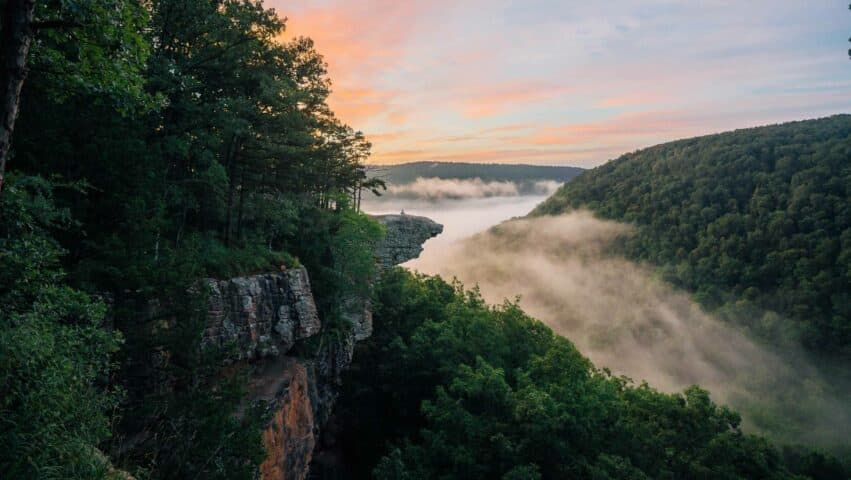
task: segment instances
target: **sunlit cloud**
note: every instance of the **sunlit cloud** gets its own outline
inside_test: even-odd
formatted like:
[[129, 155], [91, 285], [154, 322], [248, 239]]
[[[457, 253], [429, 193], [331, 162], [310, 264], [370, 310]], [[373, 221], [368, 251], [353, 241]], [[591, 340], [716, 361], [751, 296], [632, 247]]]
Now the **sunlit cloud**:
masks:
[[460, 109], [464, 115], [473, 118], [489, 117], [521, 108], [527, 108], [547, 102], [551, 102], [560, 97], [569, 93], [571, 89], [567, 86], [549, 85], [526, 82], [515, 82], [504, 85], [488, 86], [483, 84], [481, 93], [470, 93], [460, 100]]
[[784, 121], [851, 112], [851, 62], [847, 62], [847, 7], [832, 0], [739, 2], [724, 0], [685, 3], [668, 0], [625, 0], [615, 9], [604, 3], [546, 0], [395, 1], [387, 0], [265, 0], [290, 20], [282, 41], [302, 35], [311, 37], [326, 60], [333, 83], [330, 105], [342, 120], [365, 132], [373, 143], [372, 163], [396, 163], [425, 160], [596, 165], [628, 151], [679, 138]]

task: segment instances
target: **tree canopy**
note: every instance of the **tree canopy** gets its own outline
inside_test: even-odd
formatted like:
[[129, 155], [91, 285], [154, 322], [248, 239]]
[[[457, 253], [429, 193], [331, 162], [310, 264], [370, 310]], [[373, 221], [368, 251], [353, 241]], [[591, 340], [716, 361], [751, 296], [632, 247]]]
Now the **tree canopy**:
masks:
[[613, 479], [686, 478], [760, 478], [767, 479], [846, 478], [850, 473], [838, 462], [822, 454], [789, 448], [779, 449], [763, 438], [743, 433], [739, 414], [713, 402], [707, 392], [696, 386], [671, 395], [594, 367], [569, 341], [523, 313], [514, 302], [489, 307], [475, 290], [397, 269], [385, 275], [377, 288], [376, 334], [358, 347], [354, 367], [346, 378], [339, 416], [342, 433], [339, 443], [353, 478], [407, 479], [543, 479], [574, 478]]
[[829, 118], [742, 130], [669, 143], [631, 153], [582, 174], [539, 206], [532, 215], [557, 214], [573, 209], [588, 208], [601, 217], [636, 224], [638, 233], [625, 243], [625, 251], [634, 258], [658, 265], [667, 279], [691, 291], [703, 305], [727, 315], [760, 336], [779, 344], [800, 339], [811, 351], [840, 358], [847, 367], [851, 358], [851, 163], [851, 115], [840, 115]]
[[[339, 299], [368, 286], [372, 273], [372, 248], [383, 230], [356, 209], [361, 188], [381, 188], [366, 176], [364, 162], [372, 148], [365, 136], [336, 118], [326, 102], [332, 90], [325, 62], [308, 37], [282, 41], [286, 20], [256, 0], [210, 0], [162, 1], [110, 0], [52, 1], [2, 0], [3, 33], [12, 32], [9, 12], [32, 13], [20, 30], [31, 48], [16, 52], [30, 74], [14, 80], [21, 89], [5, 190], [0, 195], [0, 278], [5, 306], [1, 314], [0, 369], [3, 376], [3, 453], [0, 457], [0, 476], [14, 478], [101, 478], [113, 471], [109, 461], [143, 478], [254, 478], [262, 456], [260, 415], [237, 415], [245, 397], [245, 378], [225, 376], [220, 359], [208, 358], [198, 351], [198, 299], [186, 293], [199, 278], [248, 274], [301, 264], [308, 267], [326, 326], [339, 325]], [[152, 336], [147, 314], [152, 303], [160, 306], [160, 315], [176, 318], [178, 327]], [[173, 352], [166, 371], [152, 372], [150, 358], [162, 349]]]

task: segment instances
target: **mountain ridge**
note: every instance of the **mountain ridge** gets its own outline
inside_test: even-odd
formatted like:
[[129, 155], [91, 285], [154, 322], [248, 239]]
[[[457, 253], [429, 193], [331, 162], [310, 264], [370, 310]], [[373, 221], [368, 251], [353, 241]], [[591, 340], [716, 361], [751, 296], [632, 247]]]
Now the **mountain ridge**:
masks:
[[[635, 224], [638, 234], [624, 245], [629, 257], [658, 266], [669, 281], [694, 293], [701, 304], [714, 311], [735, 304], [736, 317], [757, 316], [746, 322], [746, 328], [781, 343], [794, 336], [814, 351], [829, 351], [847, 359], [851, 345], [851, 228], [851, 209], [847, 206], [851, 188], [851, 114], [744, 129], [675, 141], [629, 153], [576, 177], [535, 209], [530, 216], [558, 214], [587, 207], [600, 217]], [[792, 318], [788, 323], [776, 316]]]

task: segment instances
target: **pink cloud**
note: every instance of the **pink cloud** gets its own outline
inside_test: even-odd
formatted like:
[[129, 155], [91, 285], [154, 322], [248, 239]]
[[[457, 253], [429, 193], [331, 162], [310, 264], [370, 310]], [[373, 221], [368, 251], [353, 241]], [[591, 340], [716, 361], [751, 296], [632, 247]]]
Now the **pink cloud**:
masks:
[[528, 81], [526, 82], [513, 82], [501, 85], [490, 86], [482, 85], [483, 91], [469, 95], [469, 97], [460, 100], [458, 107], [469, 118], [480, 118], [493, 116], [527, 106], [552, 101], [576, 89], [559, 85], [551, 85]]
[[[328, 102], [342, 120], [365, 132], [374, 144], [371, 162], [382, 163], [420, 160], [529, 162], [595, 164], [630, 150], [678, 138], [760, 124], [838, 113], [851, 107], [851, 93], [836, 82], [836, 54], [811, 46], [809, 51], [793, 51], [781, 42], [796, 44], [795, 35], [819, 33], [823, 25], [762, 24], [764, 16], [740, 15], [758, 8], [746, 5], [713, 7], [696, 4], [685, 8], [692, 13], [644, 17], [634, 14], [643, 7], [628, 2], [616, 13], [592, 3], [536, 12], [519, 22], [511, 13], [519, 11], [512, 2], [452, 1], [335, 0], [265, 1], [290, 19], [284, 39], [304, 34], [314, 39], [317, 50], [326, 57], [334, 91]], [[788, 4], [773, 13], [801, 10]], [[806, 11], [827, 10], [825, 5], [812, 5]]]

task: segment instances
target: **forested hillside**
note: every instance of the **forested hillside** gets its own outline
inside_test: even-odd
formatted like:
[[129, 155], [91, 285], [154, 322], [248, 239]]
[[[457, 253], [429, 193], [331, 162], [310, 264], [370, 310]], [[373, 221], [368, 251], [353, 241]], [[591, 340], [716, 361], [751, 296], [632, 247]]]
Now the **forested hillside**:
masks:
[[[361, 459], [354, 473], [386, 478], [636, 478], [848, 478], [840, 462], [805, 448], [782, 448], [741, 431], [739, 416], [694, 386], [681, 394], [665, 394], [597, 369], [571, 345], [512, 304], [489, 308], [476, 292], [394, 269], [379, 283], [374, 249], [387, 230], [357, 210], [362, 190], [381, 189], [382, 181], [368, 177], [364, 163], [372, 148], [364, 135], [340, 121], [327, 105], [331, 87], [324, 60], [307, 37], [283, 41], [284, 17], [255, 0], [0, 0], [0, 91], [4, 93], [0, 123], [0, 349], [0, 479], [257, 479], [266, 456], [262, 428], [278, 426], [248, 396], [248, 376], [233, 360], [232, 344], [202, 348], [208, 312], [204, 279], [301, 269], [300, 299], [315, 295], [314, 329], [283, 363], [320, 350], [353, 326], [343, 311], [355, 294], [368, 296], [375, 282], [375, 337], [357, 351], [362, 365], [347, 378], [346, 429], [346, 455]], [[741, 294], [757, 305], [793, 311], [811, 344], [847, 352], [848, 272], [848, 117], [768, 129], [761, 147], [729, 145], [700, 168], [679, 168], [690, 156], [676, 155], [653, 182], [685, 176], [679, 187], [686, 199], [700, 191], [700, 206], [641, 208], [647, 188], [643, 167], [618, 174], [634, 190], [618, 191], [625, 218], [684, 232], [667, 240], [665, 233], [637, 237], [634, 252], [659, 261], [680, 256], [679, 248], [668, 255], [667, 241], [704, 262], [675, 264], [709, 302], [725, 302], [725, 280], [747, 271]], [[735, 183], [713, 173], [717, 161], [744, 158]], [[310, 461], [313, 444], [295, 435], [280, 441], [301, 450]], [[253, 322], [251, 295], [229, 296]], [[569, 189], [541, 209], [554, 212], [574, 203], [559, 203]], [[742, 212], [753, 211], [772, 220], [765, 229]], [[701, 153], [703, 140], [692, 140], [677, 148]], [[276, 378], [275, 394], [290, 390], [289, 379]], [[597, 170], [586, 176], [580, 189], [603, 177]], [[762, 254], [773, 255], [764, 268], [754, 260]], [[340, 347], [350, 362], [354, 341]], [[274, 415], [297, 414], [282, 404]], [[700, 235], [725, 238], [720, 247]], [[238, 278], [216, 284], [247, 283]], [[716, 217], [718, 226], [700, 226]]]
[[707, 391], [695, 386], [676, 394], [666, 394], [594, 367], [569, 341], [523, 313], [515, 303], [487, 306], [477, 291], [397, 269], [385, 275], [377, 288], [376, 334], [358, 347], [354, 367], [344, 381], [344, 399], [338, 415], [341, 432], [338, 444], [345, 468], [317, 465], [322, 478], [443, 479], [649, 479], [664, 478], [841, 479], [851, 473], [834, 459], [799, 448], [777, 448], [762, 438], [742, 433], [739, 414], [712, 402]]
[[[4, 43], [15, 33], [15, 51], [28, 70], [21, 95], [0, 203], [0, 478], [105, 478], [115, 464], [143, 478], [255, 478], [262, 453], [258, 416], [236, 415], [244, 396], [244, 379], [223, 374], [222, 361], [200, 354], [199, 298], [190, 289], [199, 279], [267, 271], [300, 264], [309, 267], [321, 313], [329, 326], [338, 321], [340, 298], [369, 279], [373, 244], [382, 231], [375, 223], [351, 209], [351, 200], [367, 180], [363, 163], [371, 148], [364, 136], [338, 120], [325, 102], [331, 89], [324, 60], [305, 37], [281, 43], [284, 18], [255, 1], [183, 1], [87, 0], [79, 2], [0, 2]], [[3, 62], [2, 88], [22, 79]], [[166, 327], [152, 331], [142, 325], [153, 316]]]
[[433, 162], [415, 162], [406, 164], [374, 166], [368, 168], [368, 174], [372, 177], [376, 177], [393, 184], [404, 184], [413, 182], [418, 178], [433, 178], [471, 180], [477, 178], [484, 181], [519, 182], [541, 180], [554, 180], [560, 182], [568, 181], [583, 171], [580, 167], [521, 165], [499, 164], [484, 164]]
[[577, 177], [537, 208], [532, 215], [558, 214], [572, 209], [589, 208], [602, 217], [637, 224], [637, 234], [624, 245], [629, 256], [659, 266], [667, 279], [691, 291], [701, 303], [777, 344], [800, 341], [816, 354], [840, 358], [847, 367], [851, 358], [851, 140], [851, 115], [841, 115], [823, 119], [749, 129], [673, 142], [627, 154]]

